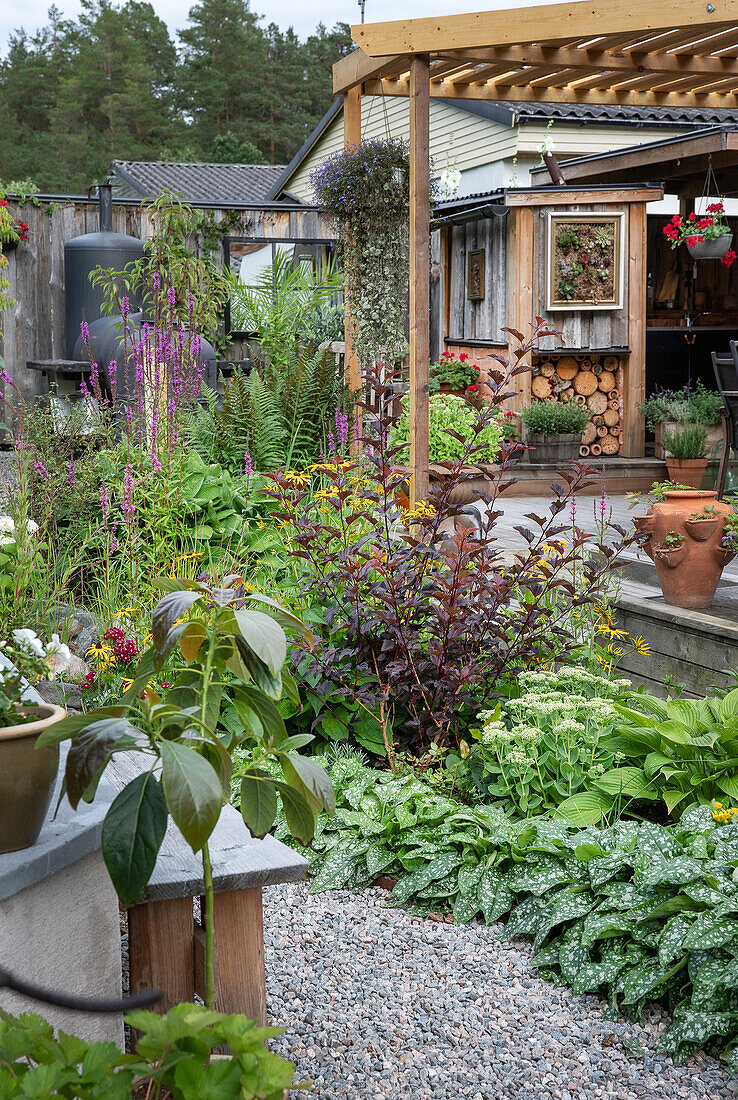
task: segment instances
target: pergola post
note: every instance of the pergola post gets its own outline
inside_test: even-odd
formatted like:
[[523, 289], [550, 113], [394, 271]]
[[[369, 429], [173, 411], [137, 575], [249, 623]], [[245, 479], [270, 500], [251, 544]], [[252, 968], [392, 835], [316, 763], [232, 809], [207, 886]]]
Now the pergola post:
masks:
[[428, 54], [422, 54], [412, 58], [410, 65], [409, 99], [410, 169], [409, 192], [409, 391], [410, 402], [409, 425], [410, 505], [426, 499], [429, 491], [429, 401], [430, 317], [430, 167], [429, 140], [430, 68]]
[[[347, 305], [345, 312], [344, 337], [345, 341], [344, 358], [344, 375], [346, 384], [352, 394], [359, 394], [360, 402], [363, 383], [360, 361], [355, 349], [354, 336], [354, 322], [349, 314]], [[362, 85], [357, 85], [344, 93], [344, 145], [345, 149], [358, 146], [361, 140], [361, 109]], [[360, 445], [357, 438], [360, 434], [362, 414], [361, 405], [357, 403], [354, 408], [354, 417], [359, 430], [352, 433], [352, 451], [360, 450]], [[348, 287], [345, 287], [345, 301], [349, 302]]]

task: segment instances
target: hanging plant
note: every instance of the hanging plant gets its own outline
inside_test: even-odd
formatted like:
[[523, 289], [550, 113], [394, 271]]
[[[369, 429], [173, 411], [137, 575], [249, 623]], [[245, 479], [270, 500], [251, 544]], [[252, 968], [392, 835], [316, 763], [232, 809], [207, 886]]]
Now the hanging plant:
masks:
[[0, 198], [0, 244], [4, 253], [17, 247], [20, 241], [28, 241], [28, 225], [23, 222], [16, 223], [8, 208], [7, 200]]
[[352, 327], [350, 336], [363, 367], [369, 367], [374, 359], [391, 366], [405, 355], [407, 347], [405, 329], [408, 289], [409, 183], [409, 145], [404, 141], [389, 138], [367, 140], [333, 155], [310, 175], [316, 202], [331, 222], [342, 246], [345, 275], [346, 310]]
[[736, 258], [736, 253], [730, 247], [733, 235], [725, 218], [723, 202], [718, 201], [708, 205], [705, 214], [700, 215], [692, 211], [686, 220], [679, 215], [674, 215], [671, 220], [663, 229], [664, 234], [670, 242], [673, 250], [684, 242], [694, 259], [720, 259], [724, 266], [730, 267]]

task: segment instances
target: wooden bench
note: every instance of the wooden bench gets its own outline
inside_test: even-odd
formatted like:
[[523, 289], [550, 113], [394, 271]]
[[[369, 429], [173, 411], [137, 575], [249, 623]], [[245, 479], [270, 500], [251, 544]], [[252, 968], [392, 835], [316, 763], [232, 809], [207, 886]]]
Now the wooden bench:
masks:
[[[262, 906], [262, 887], [305, 879], [308, 865], [305, 859], [272, 836], [253, 838], [235, 807], [225, 806], [209, 843], [214, 880], [215, 1006], [218, 1011], [243, 1014], [265, 1025], [267, 1013], [266, 1002]], [[128, 908], [130, 993], [152, 988], [162, 990], [161, 1012], [176, 1004], [193, 1001], [193, 994], [204, 997], [204, 926], [195, 920], [193, 901], [204, 893], [201, 857], [193, 853], [171, 818], [153, 873], [138, 903]], [[140, 761], [131, 753], [116, 758], [107, 772], [119, 791], [140, 772]]]

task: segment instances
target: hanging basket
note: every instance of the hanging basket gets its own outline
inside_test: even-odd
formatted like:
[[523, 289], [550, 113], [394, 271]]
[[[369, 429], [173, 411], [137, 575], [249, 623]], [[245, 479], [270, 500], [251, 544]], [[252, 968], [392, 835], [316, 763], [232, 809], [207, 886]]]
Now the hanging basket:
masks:
[[687, 245], [689, 253], [695, 260], [722, 259], [730, 249], [733, 237], [733, 233], [726, 233], [717, 238], [704, 240], [693, 245]]

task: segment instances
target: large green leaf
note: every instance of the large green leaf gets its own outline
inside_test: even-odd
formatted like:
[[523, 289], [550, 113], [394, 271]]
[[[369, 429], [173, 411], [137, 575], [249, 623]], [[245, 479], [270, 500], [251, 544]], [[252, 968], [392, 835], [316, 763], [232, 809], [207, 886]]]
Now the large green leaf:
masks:
[[176, 621], [196, 602], [203, 598], [204, 593], [196, 590], [179, 589], [164, 595], [158, 602], [154, 610], [152, 632], [154, 659], [159, 669], [185, 628], [183, 623], [181, 631], [173, 632], [172, 629]]
[[280, 760], [286, 777], [292, 786], [296, 786], [317, 811], [324, 810], [332, 814], [335, 809], [335, 793], [331, 782], [327, 774], [321, 766], [308, 757], [301, 756], [296, 753], [290, 752], [285, 754], [280, 753]]
[[74, 736], [67, 758], [65, 775], [67, 796], [71, 805], [76, 809], [80, 799], [91, 801], [101, 775], [114, 751], [134, 747], [141, 735], [125, 718], [102, 718], [89, 724]]
[[277, 810], [277, 794], [274, 782], [270, 775], [261, 769], [252, 769], [243, 776], [240, 791], [240, 810], [245, 823], [255, 837], [262, 837], [268, 833], [275, 821]]
[[309, 844], [314, 834], [316, 821], [315, 816], [305, 797], [287, 784], [280, 781], [274, 782], [281, 795], [287, 825], [291, 835], [305, 845]]
[[281, 699], [283, 691], [280, 671], [276, 674], [257, 656], [242, 636], [238, 634], [235, 638], [238, 655], [246, 671], [248, 678], [252, 679], [257, 688], [268, 697], [276, 701]]
[[556, 810], [556, 815], [563, 818], [577, 826], [582, 827], [599, 823], [611, 807], [612, 801], [604, 791], [585, 791], [571, 796], [560, 803]]
[[632, 767], [620, 767], [608, 771], [595, 781], [595, 786], [610, 795], [652, 799], [658, 796], [650, 785], [641, 768]]
[[727, 794], [738, 803], [738, 772], [731, 775], [724, 775], [716, 780], [716, 784], [720, 790]]
[[219, 777], [212, 765], [202, 756], [192, 749], [174, 741], [163, 741], [159, 744], [162, 763], [162, 784], [168, 809], [185, 839], [195, 851], [199, 851], [206, 842], [217, 822], [222, 806], [222, 789]]
[[101, 708], [82, 714], [72, 715], [46, 728], [38, 737], [35, 744], [37, 748], [58, 744], [78, 734], [95, 722], [110, 718], [119, 719], [125, 712], [126, 708], [122, 706]]
[[108, 810], [102, 829], [102, 853], [114, 886], [122, 902], [126, 905], [134, 904], [151, 875], [167, 828], [167, 807], [160, 783], [148, 772], [134, 778], [116, 797]]
[[270, 671], [274, 677], [278, 676], [286, 660], [286, 637], [283, 629], [272, 617], [259, 610], [251, 609], [239, 609], [234, 612], [240, 634], [249, 648]]

